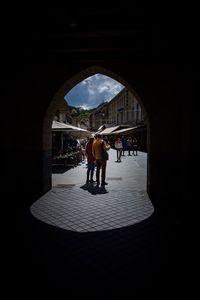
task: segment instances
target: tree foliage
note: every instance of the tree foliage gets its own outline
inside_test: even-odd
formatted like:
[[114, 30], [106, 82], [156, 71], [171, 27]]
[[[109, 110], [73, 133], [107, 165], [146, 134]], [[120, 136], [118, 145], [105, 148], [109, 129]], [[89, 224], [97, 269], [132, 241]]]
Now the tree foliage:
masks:
[[74, 118], [76, 118], [78, 122], [85, 120], [87, 120], [88, 119], [90, 114], [90, 110], [85, 110], [81, 107], [74, 107], [70, 106], [69, 108], [71, 112], [71, 116]]

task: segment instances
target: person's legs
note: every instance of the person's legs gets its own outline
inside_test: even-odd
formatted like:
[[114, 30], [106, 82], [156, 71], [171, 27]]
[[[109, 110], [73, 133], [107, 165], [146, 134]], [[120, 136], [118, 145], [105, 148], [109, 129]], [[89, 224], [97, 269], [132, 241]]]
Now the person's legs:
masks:
[[98, 185], [100, 182], [100, 177], [99, 179], [100, 175], [101, 161], [102, 160], [96, 160], [96, 180]]
[[139, 155], [137, 153], [137, 147], [134, 147], [133, 150], [133, 155], [135, 156]]
[[93, 161], [91, 164], [91, 168], [90, 181], [91, 183], [94, 182], [93, 177], [95, 167], [95, 163]]
[[119, 160], [121, 163], [122, 150], [121, 148], [119, 151]]
[[89, 178], [91, 171], [91, 162], [88, 162], [87, 175], [86, 183], [87, 182], [88, 183], [89, 182]]
[[86, 181], [88, 184], [89, 181], [89, 177], [90, 171], [91, 170], [87, 169], [87, 177]]
[[117, 161], [120, 161], [120, 150], [117, 150]]
[[116, 150], [117, 158], [117, 162], [118, 160], [118, 150]]
[[131, 147], [129, 145], [128, 148], [128, 155], [131, 156], [130, 151], [131, 151]]
[[102, 172], [101, 177], [102, 181], [101, 179], [101, 184], [104, 185], [108, 183], [105, 182], [106, 172], [106, 168], [107, 162], [108, 161], [104, 160], [102, 162]]
[[124, 156], [125, 148], [123, 145], [122, 152], [121, 156]]

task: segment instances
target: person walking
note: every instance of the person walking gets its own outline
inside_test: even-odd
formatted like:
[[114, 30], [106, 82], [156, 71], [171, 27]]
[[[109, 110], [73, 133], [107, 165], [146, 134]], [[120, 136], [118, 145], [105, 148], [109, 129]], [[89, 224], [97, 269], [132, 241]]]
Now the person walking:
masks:
[[138, 155], [138, 142], [135, 136], [133, 139], [133, 155], [136, 156]]
[[89, 140], [86, 145], [85, 149], [85, 153], [87, 160], [87, 176], [86, 183], [92, 183], [94, 182], [93, 178], [95, 167], [95, 158], [92, 153], [92, 146], [94, 141], [94, 137], [90, 137]]
[[130, 152], [132, 149], [132, 141], [131, 137], [128, 137], [127, 142], [127, 143], [128, 156], [131, 156]]
[[125, 136], [123, 136], [121, 137], [122, 147], [122, 152], [121, 156], [125, 156], [125, 151], [127, 148], [127, 140]]
[[121, 162], [121, 158], [122, 150], [123, 146], [121, 141], [119, 137], [118, 136], [117, 140], [116, 140], [114, 145], [117, 152], [117, 162]]
[[92, 153], [95, 159], [96, 163], [96, 181], [98, 186], [100, 183], [100, 169], [101, 171], [101, 185], [103, 186], [109, 184], [105, 181], [106, 177], [106, 169], [108, 157], [108, 155], [107, 154], [107, 158], [103, 155], [105, 151], [106, 154], [109, 149], [110, 149], [110, 145], [105, 142], [102, 138], [100, 134], [98, 134], [95, 139], [92, 146]]

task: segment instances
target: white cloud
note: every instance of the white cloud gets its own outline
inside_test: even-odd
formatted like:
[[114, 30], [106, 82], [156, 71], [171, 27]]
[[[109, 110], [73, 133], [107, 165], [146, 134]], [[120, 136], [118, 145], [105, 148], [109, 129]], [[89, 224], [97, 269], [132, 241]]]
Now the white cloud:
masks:
[[87, 85], [87, 80], [83, 80], [80, 84], [81, 85]]
[[107, 76], [100, 74], [96, 74], [94, 75], [89, 77], [85, 79], [74, 87], [66, 96], [70, 105], [79, 106], [81, 106], [87, 108], [93, 108], [97, 106], [104, 101], [109, 101], [124, 88], [124, 86], [118, 82]]
[[80, 105], [80, 106], [83, 110], [87, 110], [92, 108], [88, 105]]

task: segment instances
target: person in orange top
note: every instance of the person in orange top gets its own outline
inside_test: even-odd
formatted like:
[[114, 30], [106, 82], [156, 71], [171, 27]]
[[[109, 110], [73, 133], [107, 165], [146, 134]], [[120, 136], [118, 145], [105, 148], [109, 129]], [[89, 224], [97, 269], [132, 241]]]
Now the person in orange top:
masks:
[[96, 162], [96, 181], [98, 186], [100, 183], [100, 169], [101, 171], [101, 185], [103, 186], [109, 184], [105, 181], [106, 175], [106, 171], [107, 161], [103, 156], [103, 151], [107, 151], [110, 149], [110, 145], [106, 143], [105, 142], [102, 138], [100, 134], [99, 133], [96, 137], [95, 141], [93, 143], [92, 149], [92, 153], [95, 158]]

